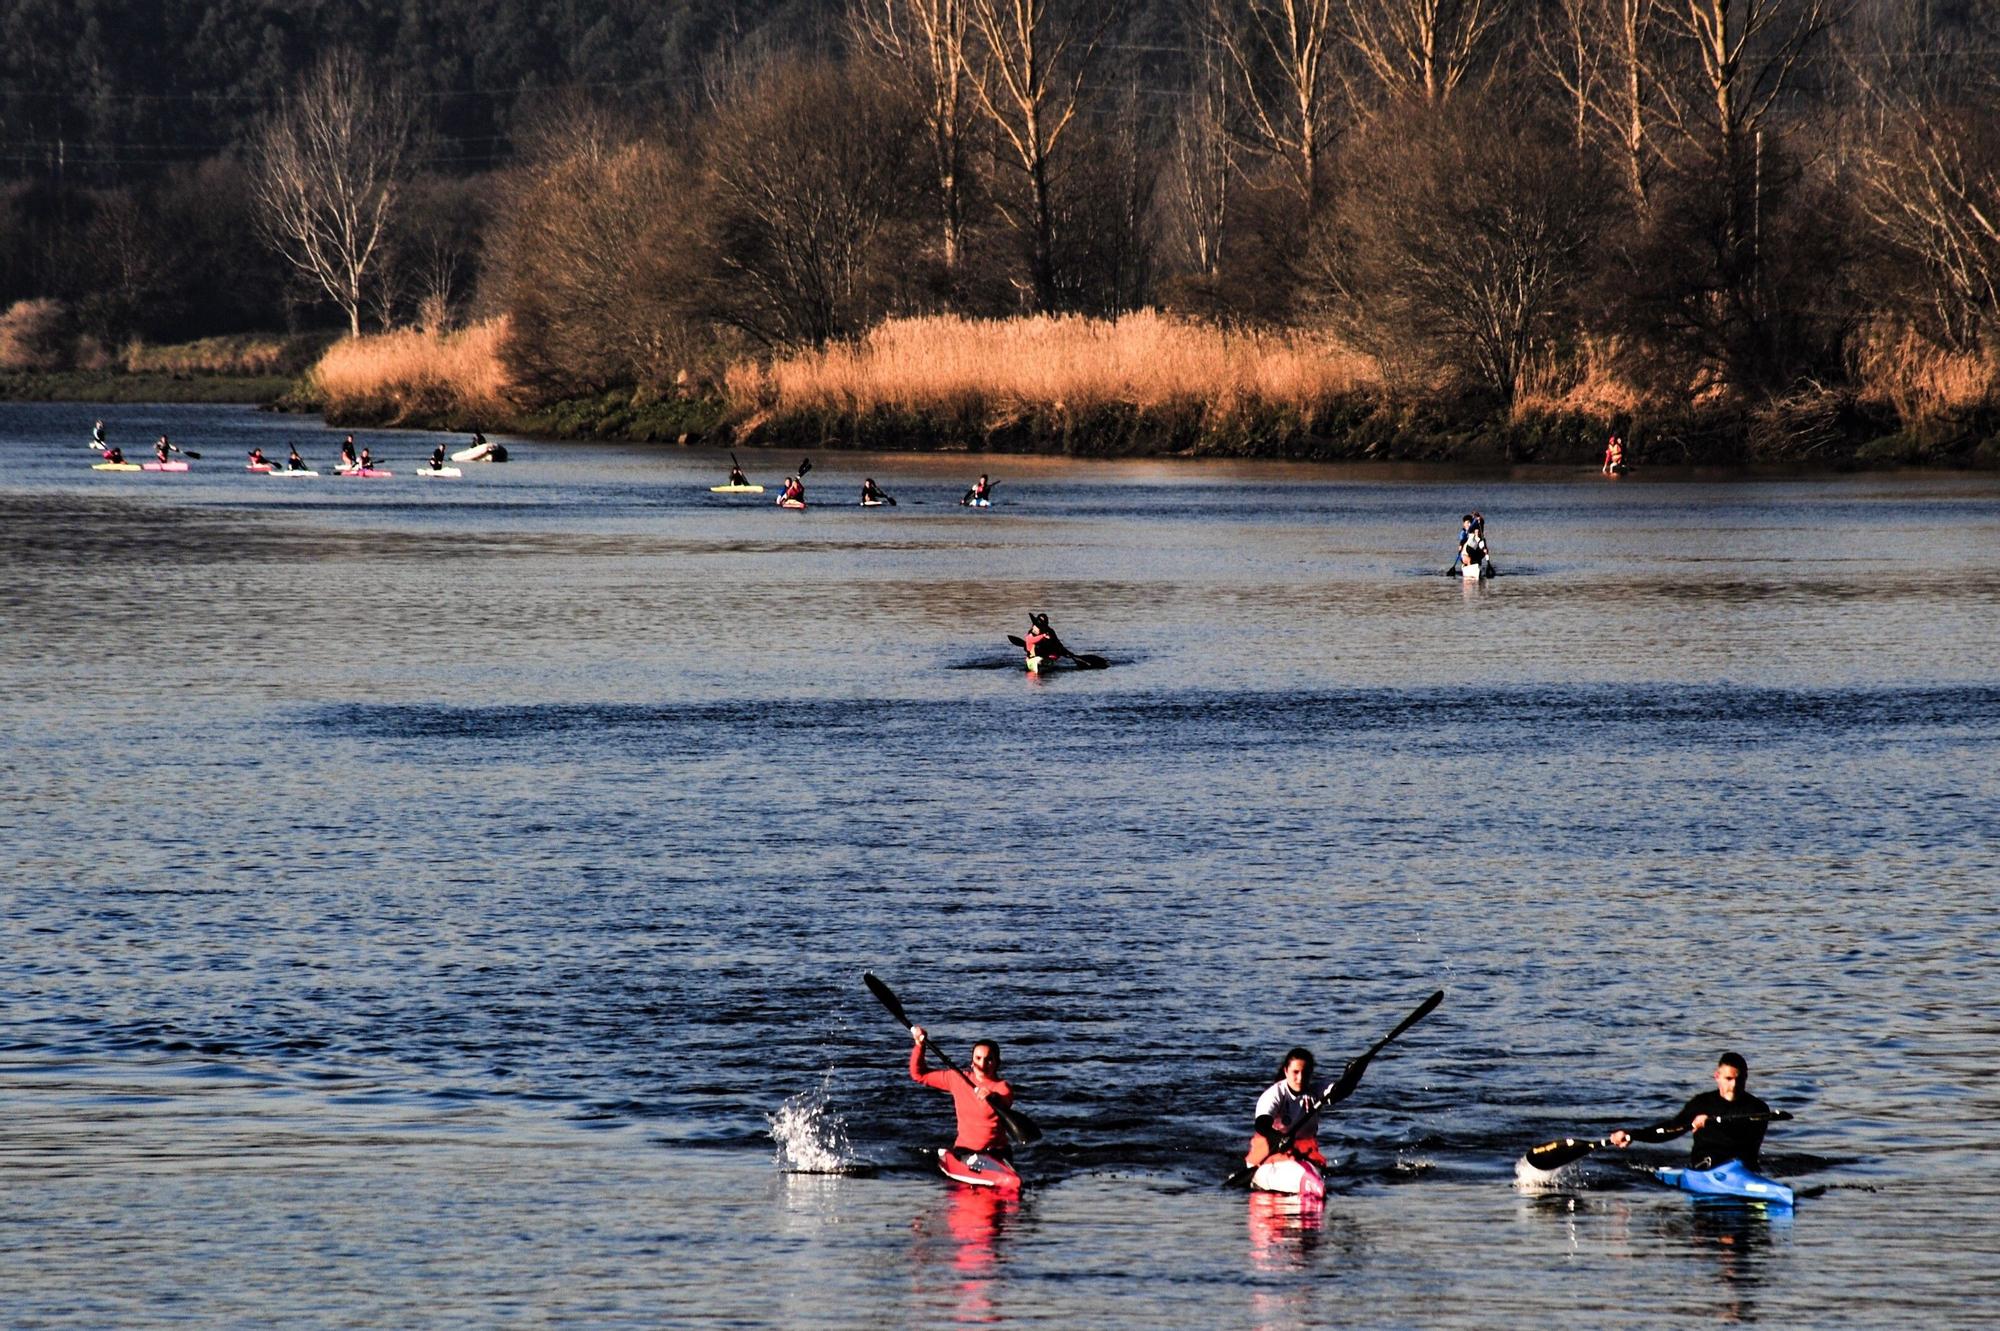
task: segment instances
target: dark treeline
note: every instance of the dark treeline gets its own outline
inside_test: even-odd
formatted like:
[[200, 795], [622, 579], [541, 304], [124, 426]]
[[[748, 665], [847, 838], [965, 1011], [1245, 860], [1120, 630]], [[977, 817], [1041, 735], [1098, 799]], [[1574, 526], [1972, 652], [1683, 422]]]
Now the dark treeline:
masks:
[[[1922, 415], [1918, 372], [1985, 357], [2000, 313], [2000, 19], [1982, 2], [1841, 5], [1827, 0], [1182, 0], [1112, 9], [1082, 0], [916, 0], [478, 7], [442, 3], [101, 5], [79, 31], [70, 5], [12, 0], [0, 16], [0, 304], [47, 296], [94, 338], [171, 337], [320, 320], [337, 305], [357, 327], [510, 315], [510, 367], [538, 400], [629, 386], [657, 392], [712, 376], [732, 355], [845, 340], [899, 314], [1117, 313], [1154, 305], [1220, 321], [1327, 329], [1374, 358], [1391, 395], [1494, 403], [1566, 402], [1610, 416], [1655, 403], [1793, 404], [1806, 435], [1852, 404], [1857, 385], [1900, 385], [1902, 415]], [[379, 251], [333, 295], [269, 240], [270, 120], [336, 46], [412, 109]]]

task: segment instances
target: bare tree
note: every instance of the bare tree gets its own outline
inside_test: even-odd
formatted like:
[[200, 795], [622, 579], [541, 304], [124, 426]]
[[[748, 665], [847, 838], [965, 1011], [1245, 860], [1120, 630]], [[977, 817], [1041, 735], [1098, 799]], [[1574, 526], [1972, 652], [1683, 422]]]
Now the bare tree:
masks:
[[1203, 16], [1204, 43], [1219, 51], [1232, 72], [1239, 113], [1250, 149], [1275, 164], [1309, 217], [1318, 207], [1323, 159], [1334, 133], [1329, 104], [1335, 81], [1335, 0], [1209, 0]]
[[912, 160], [921, 120], [903, 97], [828, 65], [779, 64], [720, 111], [703, 136], [715, 247], [717, 312], [729, 322], [766, 344], [820, 343], [859, 333], [888, 311], [899, 254], [906, 253], [919, 203]]
[[1345, 233], [1338, 300], [1350, 333], [1389, 363], [1445, 384], [1456, 380], [1512, 402], [1530, 371], [1554, 358], [1579, 327], [1578, 306], [1592, 274], [1604, 216], [1594, 200], [1598, 158], [1577, 153], [1560, 130], [1501, 115], [1497, 106], [1483, 106], [1474, 115], [1444, 115], [1438, 108], [1412, 107], [1374, 122], [1356, 151], [1355, 189], [1338, 207]]
[[1340, 0], [1344, 37], [1367, 74], [1389, 99], [1435, 105], [1447, 102], [1469, 74], [1497, 25], [1506, 17], [1512, 0]]
[[971, 31], [966, 0], [855, 0], [848, 20], [861, 48], [873, 52], [888, 65], [922, 111], [930, 173], [938, 212], [940, 258], [947, 275], [955, 273], [960, 263], [967, 221], [968, 159], [974, 112], [969, 81]]
[[1058, 308], [1056, 169], [1057, 152], [1080, 111], [1083, 82], [1103, 27], [1087, 29], [1074, 23], [1056, 21], [1049, 0], [967, 0], [969, 20], [980, 42], [967, 67], [974, 96], [999, 137], [1010, 164], [1019, 170], [1025, 189], [1025, 206], [1002, 202], [1003, 216], [1028, 237], [1030, 248], [1030, 296], [1037, 311]]
[[699, 192], [688, 187], [697, 170], [674, 146], [588, 108], [568, 108], [534, 130], [524, 160], [499, 185], [511, 205], [497, 214], [487, 243], [483, 284], [487, 297], [511, 319], [506, 359], [532, 399], [548, 400], [625, 384], [665, 393], [699, 362], [709, 338], [696, 294], [709, 267], [701, 227], [706, 215]]
[[1850, 67], [1862, 96], [1862, 133], [1853, 136], [1853, 169], [1860, 186], [1855, 199], [1877, 242], [1914, 275], [1908, 292], [1930, 317], [1918, 319], [1940, 343], [1958, 352], [1978, 349], [1987, 341], [2000, 314], [2000, 96], [1992, 85], [1971, 84], [1904, 52], [1883, 41], [1868, 56], [1850, 56]]
[[415, 103], [396, 82], [374, 83], [372, 70], [358, 55], [344, 50], [325, 57], [293, 96], [261, 125], [253, 151], [260, 223], [267, 240], [292, 266], [324, 290], [348, 318], [350, 333], [357, 336], [389, 235], [392, 214], [408, 171], [417, 129]]
[[1228, 57], [1211, 26], [1198, 31], [1186, 97], [1181, 100], [1172, 135], [1169, 161], [1162, 191], [1164, 209], [1173, 222], [1169, 232], [1187, 268], [1203, 284], [1213, 283], [1219, 273], [1232, 187], [1239, 167], [1232, 133]]
[[1554, 0], [1537, 22], [1533, 45], [1537, 66], [1558, 85], [1571, 114], [1576, 143], [1604, 142], [1617, 159], [1628, 196], [1642, 214], [1648, 207], [1652, 182], [1661, 160], [1654, 130], [1660, 115], [1660, 37], [1665, 0]]

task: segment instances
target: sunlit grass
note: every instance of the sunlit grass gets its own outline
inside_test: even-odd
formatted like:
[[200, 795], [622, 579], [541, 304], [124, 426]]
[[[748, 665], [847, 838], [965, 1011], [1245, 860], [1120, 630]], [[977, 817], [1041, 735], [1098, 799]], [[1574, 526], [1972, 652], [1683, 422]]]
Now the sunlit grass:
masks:
[[1042, 316], [992, 320], [939, 316], [886, 321], [857, 342], [731, 367], [725, 380], [731, 399], [775, 411], [957, 411], [969, 407], [1079, 411], [1111, 405], [1151, 408], [1200, 405], [1223, 411], [1250, 405], [1309, 407], [1376, 382], [1372, 360], [1332, 339], [1301, 332], [1238, 332], [1149, 311], [1114, 319]]
[[310, 372], [310, 379], [331, 413], [362, 408], [387, 409], [392, 420], [447, 410], [473, 414], [498, 413], [506, 408], [511, 383], [499, 352], [506, 332], [504, 318], [478, 323], [459, 331], [438, 333], [404, 330], [343, 339], [332, 346]]

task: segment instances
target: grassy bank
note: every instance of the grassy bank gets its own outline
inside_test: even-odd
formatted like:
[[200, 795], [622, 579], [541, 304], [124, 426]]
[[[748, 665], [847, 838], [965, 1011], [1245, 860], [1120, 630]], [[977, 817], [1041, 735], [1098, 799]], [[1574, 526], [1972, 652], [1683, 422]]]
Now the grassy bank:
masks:
[[72, 371], [36, 373], [0, 373], [0, 401], [112, 402], [117, 403], [269, 403], [291, 390], [296, 382], [292, 377], [279, 375], [194, 375], [152, 372], [131, 373], [120, 370]]

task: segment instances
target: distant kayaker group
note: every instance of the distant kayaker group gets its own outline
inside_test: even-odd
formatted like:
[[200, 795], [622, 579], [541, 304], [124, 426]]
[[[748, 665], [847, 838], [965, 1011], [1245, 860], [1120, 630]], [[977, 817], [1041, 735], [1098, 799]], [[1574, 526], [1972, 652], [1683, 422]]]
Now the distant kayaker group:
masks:
[[[93, 424], [89, 446], [100, 454], [97, 470], [189, 471], [188, 459], [201, 460], [202, 453], [175, 444], [167, 435], [160, 435], [154, 445], [154, 460], [143, 465], [128, 463], [122, 449], [110, 442], [104, 420]], [[283, 463], [274, 462], [260, 446], [247, 449], [245, 469], [251, 473], [309, 477], [320, 475], [300, 454], [296, 446], [289, 447]], [[394, 474], [379, 463], [368, 446], [357, 447], [353, 433], [345, 435], [335, 471], [342, 476], [387, 477]], [[506, 461], [506, 447], [488, 442], [483, 434], [475, 432], [468, 447], [449, 456], [449, 461]], [[447, 465], [447, 449], [441, 441], [415, 470], [422, 476], [457, 477], [462, 474], [457, 467]]]

